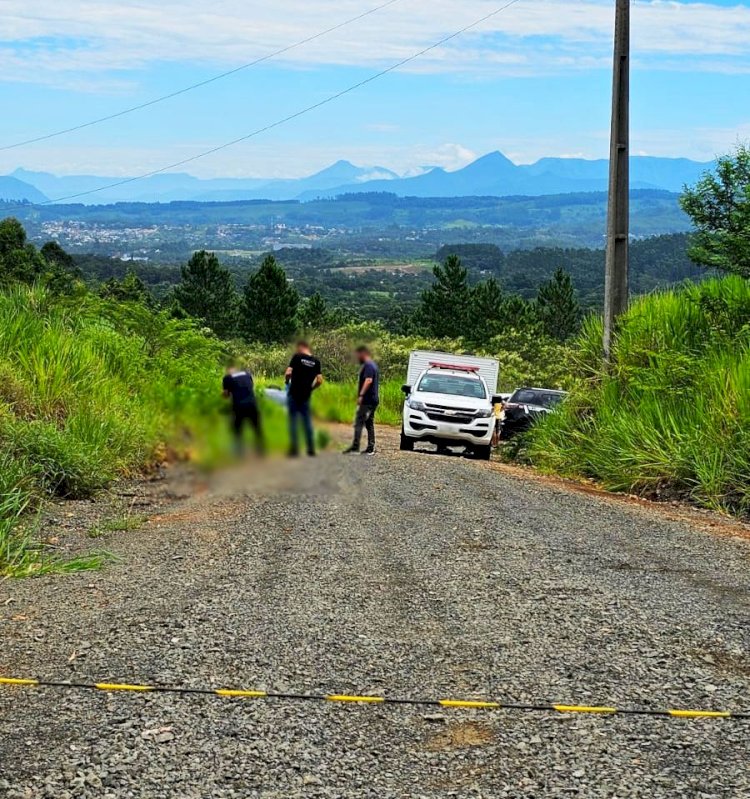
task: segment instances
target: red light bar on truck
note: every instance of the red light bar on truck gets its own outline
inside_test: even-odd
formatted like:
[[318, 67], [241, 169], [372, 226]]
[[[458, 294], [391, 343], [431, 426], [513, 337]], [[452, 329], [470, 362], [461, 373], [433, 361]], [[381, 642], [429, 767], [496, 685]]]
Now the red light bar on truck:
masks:
[[479, 372], [479, 367], [477, 366], [454, 364], [439, 362], [430, 362], [430, 368], [448, 369], [457, 371], [461, 371], [475, 373]]

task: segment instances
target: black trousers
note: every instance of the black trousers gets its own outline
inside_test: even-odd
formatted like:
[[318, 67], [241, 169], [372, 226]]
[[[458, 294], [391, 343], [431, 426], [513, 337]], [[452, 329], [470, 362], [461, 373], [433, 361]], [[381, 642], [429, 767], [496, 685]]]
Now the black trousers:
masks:
[[374, 418], [376, 410], [378, 406], [363, 403], [358, 406], [354, 424], [354, 432], [353, 447], [359, 450], [363, 429], [367, 431], [367, 449], [374, 449], [375, 443], [375, 429]]
[[265, 449], [260, 415], [258, 407], [255, 401], [241, 405], [237, 405], [233, 407], [232, 427], [235, 440], [235, 447], [238, 454], [241, 454], [243, 450], [243, 429], [246, 424], [252, 427], [255, 437], [255, 446], [257, 451], [262, 454]]

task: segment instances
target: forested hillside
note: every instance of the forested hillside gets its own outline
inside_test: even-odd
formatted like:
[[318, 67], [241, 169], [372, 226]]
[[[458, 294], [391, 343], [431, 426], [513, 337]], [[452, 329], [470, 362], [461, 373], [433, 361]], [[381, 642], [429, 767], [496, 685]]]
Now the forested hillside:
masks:
[[[531, 299], [541, 282], [549, 279], [557, 268], [563, 268], [571, 277], [584, 305], [588, 307], [599, 307], [603, 297], [604, 249], [541, 247], [504, 253], [497, 246], [476, 244], [449, 244], [440, 248], [435, 257], [439, 261], [451, 254], [457, 254], [472, 272], [486, 273], [496, 276], [507, 290]], [[705, 271], [688, 257], [689, 234], [681, 233], [653, 237], [632, 242], [630, 250], [630, 279], [632, 293], [641, 294], [688, 279], [695, 280], [705, 276]]]
[[[457, 237], [454, 243], [444, 244], [431, 257], [412, 261], [391, 261], [372, 259], [353, 259], [333, 250], [284, 248], [273, 254], [303, 297], [319, 292], [329, 305], [360, 321], [379, 321], [392, 331], [402, 330], [406, 318], [415, 310], [421, 293], [433, 283], [432, 267], [452, 254], [458, 254], [468, 271], [469, 282], [475, 283], [489, 276], [495, 277], [505, 292], [530, 300], [536, 296], [539, 286], [561, 269], [568, 272], [583, 308], [597, 310], [601, 304], [603, 291], [604, 249], [545, 247], [504, 252], [497, 245], [466, 243]], [[635, 293], [644, 293], [689, 279], [701, 279], [707, 272], [688, 258], [689, 234], [670, 234], [632, 242], [631, 248], [631, 284]], [[135, 273], [158, 298], [164, 298], [180, 280], [180, 267], [176, 265], [135, 262], [84, 254], [75, 256], [76, 264], [87, 279], [94, 282], [121, 279], [129, 272]], [[239, 288], [259, 265], [263, 256], [250, 257], [219, 257]]]

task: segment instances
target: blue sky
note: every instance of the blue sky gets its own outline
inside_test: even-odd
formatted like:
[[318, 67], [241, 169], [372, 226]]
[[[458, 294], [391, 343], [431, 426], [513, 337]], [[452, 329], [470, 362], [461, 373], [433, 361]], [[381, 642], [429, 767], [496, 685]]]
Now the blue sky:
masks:
[[[490, 21], [414, 63], [285, 126], [190, 165], [187, 171], [200, 176], [295, 176], [311, 173], [340, 158], [410, 174], [432, 164], [454, 168], [497, 148], [519, 163], [545, 156], [605, 157], [607, 152], [613, 1], [522, 0]], [[252, 0], [122, 0], [116, 4], [85, 0], [3, 0], [4, 25], [0, 34], [0, 146], [105, 115], [232, 68], [375, 7], [379, 0], [278, 0], [273, 4]], [[391, 6], [279, 58], [141, 112], [64, 137], [0, 153], [0, 174], [20, 166], [62, 173], [135, 174], [160, 167], [242, 135], [341, 90], [493, 10], [503, 0], [399, 0]], [[632, 142], [633, 152], [708, 160], [750, 136], [750, 2], [638, 2], [633, 5]]]

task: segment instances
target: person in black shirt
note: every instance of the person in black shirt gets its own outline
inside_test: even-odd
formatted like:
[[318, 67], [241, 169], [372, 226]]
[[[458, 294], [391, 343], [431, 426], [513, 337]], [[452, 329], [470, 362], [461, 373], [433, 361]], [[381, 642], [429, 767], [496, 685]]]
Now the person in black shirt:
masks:
[[359, 452], [363, 428], [367, 430], [367, 446], [363, 454], [373, 454], [375, 450], [375, 431], [374, 418], [379, 402], [379, 368], [372, 358], [370, 350], [365, 346], [359, 346], [356, 351], [356, 355], [361, 366], [359, 375], [358, 386], [357, 410], [354, 425], [354, 436], [352, 445], [344, 452], [348, 454]]
[[239, 368], [233, 364], [228, 367], [223, 380], [223, 393], [226, 398], [232, 398], [232, 426], [237, 454], [241, 455], [243, 451], [243, 428], [246, 422], [254, 429], [256, 450], [259, 454], [263, 454], [264, 446], [260, 416], [255, 395], [253, 378], [249, 370]]
[[290, 456], [295, 457], [299, 455], [298, 430], [298, 422], [302, 420], [308, 455], [315, 456], [314, 433], [312, 423], [310, 403], [312, 393], [323, 381], [320, 361], [312, 354], [307, 341], [300, 341], [286, 371], [286, 378], [288, 386], [288, 407], [290, 438]]

